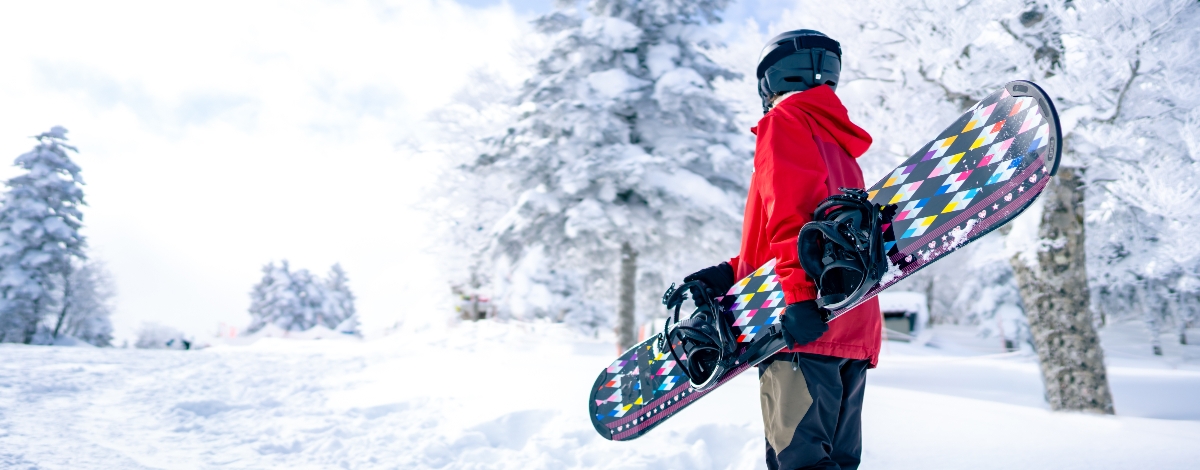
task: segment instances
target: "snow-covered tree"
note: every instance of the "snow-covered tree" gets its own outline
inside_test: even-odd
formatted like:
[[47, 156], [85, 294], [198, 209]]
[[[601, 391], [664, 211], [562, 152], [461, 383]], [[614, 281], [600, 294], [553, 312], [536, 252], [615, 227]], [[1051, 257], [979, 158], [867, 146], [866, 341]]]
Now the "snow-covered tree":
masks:
[[958, 278], [959, 290], [944, 289], [943, 296], [954, 296], [953, 302], [948, 308], [969, 324], [979, 325], [980, 333], [986, 336], [999, 336], [1008, 344], [1028, 343], [1031, 339], [1028, 324], [1022, 313], [1022, 300], [1018, 291], [1017, 281], [1006, 255], [1003, 237], [998, 233], [968, 245], [969, 251], [965, 251], [967, 267], [973, 275], [963, 278]]
[[288, 261], [284, 260], [278, 265], [273, 262], [263, 267], [263, 278], [254, 288], [251, 295], [252, 303], [249, 311], [253, 320], [247, 331], [253, 333], [268, 324], [274, 324], [287, 331], [303, 331], [318, 325], [332, 326], [326, 316], [325, 307], [324, 291], [306, 269], [291, 271]]
[[[1053, 191], [1081, 191], [1085, 195], [1047, 194], [1057, 204], [1046, 211], [1040, 228], [1024, 232], [1034, 243], [1009, 243], [1026, 254], [1015, 268], [1031, 267], [1023, 277], [1044, 287], [1074, 285], [1070, 303], [1022, 284], [1024, 307], [1088, 305], [1108, 317], [1146, 315], [1151, 331], [1160, 330], [1164, 312], [1185, 311], [1168, 307], [1200, 284], [1192, 281], [1200, 269], [1200, 252], [1187, 233], [1197, 224], [1198, 182], [1197, 145], [1200, 59], [1194, 52], [1200, 44], [1200, 4], [1191, 0], [1148, 0], [992, 1], [926, 0], [907, 4], [854, 1], [831, 3], [806, 1], [783, 23], [815, 25], [843, 42], [845, 69], [839, 91], [854, 117], [877, 138], [874, 147], [863, 159], [870, 181], [918, 148], [965, 108], [1011, 79], [1031, 79], [1042, 85], [1054, 99], [1062, 120], [1065, 144], [1063, 166], [1080, 184], [1062, 184]], [[979, 277], [969, 264], [939, 263], [930, 269], [956, 272], [947, 279]], [[1124, 304], [1142, 307], [1122, 309], [1097, 304], [1112, 301], [1114, 296], [1130, 296]], [[1089, 353], [1089, 374], [1103, 376], [1101, 360]], [[1076, 227], [1050, 214], [1065, 217], [1086, 216], [1086, 223]], [[1061, 280], [1042, 278], [1038, 270], [1060, 270]], [[1043, 246], [1070, 247], [1071, 253], [1043, 253]], [[1089, 378], [1070, 386], [1081, 391], [1092, 383]], [[1073, 269], [1062, 271], [1059, 256], [1069, 261]], [[1089, 291], [1105, 293], [1089, 303]], [[1039, 353], [1067, 348], [1040, 347]], [[1038, 242], [1043, 235], [1063, 238]], [[1112, 409], [1101, 402], [1096, 410]], [[1176, 318], [1176, 328], [1188, 321]], [[943, 292], [953, 286], [932, 287]], [[1093, 342], [1081, 337], [1079, 344]]]
[[146, 323], [140, 327], [134, 347], [140, 349], [190, 349], [190, 342], [181, 331], [171, 327], [155, 323]]
[[31, 343], [43, 320], [56, 306], [56, 293], [64, 276], [69, 276], [72, 260], [84, 258], [85, 238], [79, 233], [82, 217], [81, 206], [85, 204], [80, 169], [68, 156], [68, 151], [75, 152], [75, 148], [65, 143], [67, 130], [58, 125], [35, 137], [39, 142], [34, 149], [18, 157], [14, 164], [25, 172], [5, 182], [8, 189], [0, 206], [0, 341]]
[[[1088, 103], [1077, 111], [1079, 122], [1077, 148], [1094, 155], [1087, 177], [1092, 188], [1087, 197], [1097, 201], [1089, 206], [1089, 269], [1093, 277], [1093, 289], [1128, 296], [1124, 300], [1105, 294], [1101, 299], [1118, 304], [1136, 302], [1141, 308], [1109, 311], [1118, 319], [1141, 315], [1150, 330], [1155, 351], [1164, 326], [1173, 325], [1181, 334], [1192, 319], [1188, 309], [1173, 308], [1184, 298], [1200, 295], [1200, 251], [1190, 239], [1200, 221], [1200, 214], [1194, 209], [1200, 200], [1200, 87], [1195, 77], [1200, 71], [1200, 60], [1194, 54], [1200, 42], [1195, 26], [1200, 19], [1200, 5], [1192, 2], [1154, 6], [1139, 6], [1131, 12], [1132, 18], [1110, 17], [1107, 22], [1131, 43], [1112, 53], [1124, 59], [1124, 65], [1087, 58], [1081, 59], [1109, 64], [1100, 74], [1111, 73], [1120, 79], [1108, 97], [1113, 103], [1107, 108]], [[1102, 41], [1106, 49], [1115, 47]]]
[[339, 323], [334, 326], [334, 330], [348, 334], [361, 334], [356, 310], [354, 303], [355, 297], [348, 286], [348, 278], [343, 268], [338, 264], [333, 264], [325, 281], [324, 309], [330, 317], [340, 319]]
[[91, 260], [75, 262], [69, 274], [62, 284], [62, 292], [52, 336], [68, 335], [96, 346], [110, 346], [112, 338], [112, 327], [110, 319], [113, 309], [111, 302], [116, 293], [111, 275], [102, 263]]
[[[666, 284], [697, 268], [716, 263], [736, 252], [751, 162], [752, 136], [735, 126], [733, 109], [713, 92], [715, 84], [738, 76], [709, 58], [708, 53], [717, 43], [710, 30], [727, 0], [590, 0], [582, 13], [573, 2], [560, 2], [560, 9], [533, 22], [547, 45], [535, 54], [534, 74], [504, 104], [511, 112], [476, 106], [477, 116], [486, 112], [501, 118], [512, 116], [498, 133], [466, 147], [448, 181], [457, 231], [479, 234], [473, 247], [475, 284], [499, 304], [501, 314], [524, 318], [543, 317], [592, 328], [611, 324], [617, 297], [633, 296], [629, 291], [618, 295], [618, 286], [638, 287], [637, 301], [649, 310]], [[618, 280], [619, 276], [636, 277], [636, 283]]]
[[[288, 262], [284, 260], [277, 265], [273, 261], [262, 268], [263, 278], [251, 291], [251, 305], [249, 311], [253, 320], [248, 329], [248, 333], [253, 333], [272, 323], [285, 331], [304, 331], [319, 325], [329, 329], [348, 328], [357, 328], [353, 294], [349, 290], [345, 273], [340, 266], [335, 264], [328, 279], [322, 281], [305, 269], [291, 270]], [[349, 332], [356, 333], [356, 329]]]
[[[1092, 291], [1123, 292], [1145, 300], [1142, 305], [1166, 303], [1175, 292], [1155, 286], [1192, 286], [1200, 269], [1200, 252], [1187, 238], [1200, 219], [1193, 207], [1200, 202], [1200, 149], [1194, 137], [1200, 129], [1200, 83], [1190, 78], [1200, 71], [1200, 60], [1193, 51], [1200, 45], [1200, 33], [1194, 26], [1200, 18], [1200, 5], [1192, 1], [1162, 0], [1158, 1], [1079, 1], [1063, 3], [1012, 3], [1021, 13], [995, 17], [990, 26], [997, 33], [987, 46], [973, 48], [973, 57], [999, 57], [995, 66], [1010, 64], [1043, 83], [1055, 98], [1064, 124], [1065, 166], [1081, 168], [1085, 191], [1089, 285]], [[974, 69], [968, 73], [946, 66], [952, 89], [962, 89], [970, 76], [982, 75]], [[1125, 318], [1141, 314], [1141, 308], [1113, 312]], [[1146, 318], [1157, 338], [1154, 318]], [[1163, 309], [1149, 308], [1148, 315], [1163, 313]], [[1175, 318], [1175, 323], [1183, 325], [1187, 320]]]
[[[1200, 289], [1200, 251], [1188, 232], [1200, 222], [1196, 204], [1200, 202], [1200, 81], [1193, 79], [1200, 70], [1200, 57], [1193, 52], [1200, 46], [1200, 4], [1190, 0], [1076, 0], [1057, 2], [1018, 0], [989, 1], [929, 0], [908, 3], [853, 1], [831, 3], [805, 0], [781, 18], [775, 30], [813, 26], [843, 41], [845, 70], [838, 90], [854, 118], [876, 137], [871, 150], [861, 159], [868, 181], [874, 180], [922, 145], [966, 107], [1011, 79], [1033, 79], [1053, 97], [1064, 126], [1064, 166], [1084, 169], [1089, 289], [1096, 295], [1091, 307], [1109, 319], [1142, 317], [1143, 308], [1120, 308], [1120, 304], [1136, 305], [1138, 297], [1162, 297], [1158, 302], [1177, 302]], [[945, 280], [976, 277], [968, 263], [939, 263], [928, 269], [946, 272]], [[1155, 321], [1178, 328], [1187, 323], [1185, 308]], [[958, 314], [962, 311], [940, 312], [931, 304], [935, 319]]]

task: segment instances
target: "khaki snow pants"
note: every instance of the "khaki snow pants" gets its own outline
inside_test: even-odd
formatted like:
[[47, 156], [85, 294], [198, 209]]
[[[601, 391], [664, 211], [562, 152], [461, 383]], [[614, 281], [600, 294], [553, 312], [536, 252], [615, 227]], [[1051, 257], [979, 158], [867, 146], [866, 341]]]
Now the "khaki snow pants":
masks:
[[820, 469], [834, 469], [851, 470], [858, 468], [861, 452], [861, 408], [868, 361], [800, 353], [780, 353], [759, 365], [761, 406], [766, 437], [766, 462], [769, 470]]

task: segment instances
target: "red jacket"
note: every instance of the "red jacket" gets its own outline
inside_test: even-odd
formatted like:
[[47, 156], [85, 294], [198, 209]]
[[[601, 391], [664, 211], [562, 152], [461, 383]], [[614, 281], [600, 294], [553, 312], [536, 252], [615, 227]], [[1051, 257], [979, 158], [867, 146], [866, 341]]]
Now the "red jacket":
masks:
[[[863, 176], [855, 159], [864, 153], [873, 141], [868, 133], [850, 121], [846, 109], [830, 87], [821, 86], [787, 97], [762, 118], [753, 130], [757, 137], [753, 174], [745, 210], [742, 244], [739, 255], [729, 261], [738, 279], [746, 276], [771, 259], [777, 259], [776, 270], [788, 304], [815, 299], [817, 295], [815, 285], [800, 266], [797, 253], [797, 236], [802, 226], [811, 220], [816, 206], [829, 195], [840, 193], [839, 187], [865, 188]], [[882, 319], [877, 300], [871, 299], [829, 323], [829, 330], [815, 342], [798, 347], [787, 348], [784, 352], [802, 352], [854, 359], [870, 359], [872, 368], [876, 365], [881, 344]]]

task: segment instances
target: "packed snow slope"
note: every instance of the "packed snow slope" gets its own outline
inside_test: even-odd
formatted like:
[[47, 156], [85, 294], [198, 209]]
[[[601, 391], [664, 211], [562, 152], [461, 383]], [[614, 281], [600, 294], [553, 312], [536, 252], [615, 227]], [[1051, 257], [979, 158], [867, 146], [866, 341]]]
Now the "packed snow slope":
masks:
[[[745, 373], [639, 440], [614, 444], [599, 437], [588, 422], [586, 396], [596, 374], [615, 354], [610, 342], [580, 337], [555, 326], [482, 322], [449, 328], [407, 332], [369, 341], [308, 341], [267, 338], [246, 346], [219, 346], [199, 351], [136, 350], [0, 345], [0, 468], [76, 469], [207, 468], [687, 469], [764, 469], [762, 433], [755, 375]], [[864, 413], [864, 469], [1161, 468], [1200, 468], [1200, 369], [1196, 346], [1175, 346], [1165, 359], [1140, 354], [1135, 342], [1106, 332], [1105, 341], [1113, 344], [1110, 371], [1118, 417], [1051, 412], [1042, 403], [1036, 363], [1029, 353], [990, 354], [990, 343], [977, 340], [966, 330], [934, 328], [930, 346], [888, 342], [880, 368], [870, 373]]]

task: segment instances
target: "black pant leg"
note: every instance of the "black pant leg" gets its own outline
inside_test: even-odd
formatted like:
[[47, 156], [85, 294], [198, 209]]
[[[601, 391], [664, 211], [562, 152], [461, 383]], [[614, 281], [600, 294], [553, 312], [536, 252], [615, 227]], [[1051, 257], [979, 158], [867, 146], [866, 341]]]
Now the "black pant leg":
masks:
[[869, 361], [863, 360], [845, 360], [840, 369], [840, 374], [842, 389], [841, 408], [836, 429], [833, 440], [832, 460], [838, 464], [842, 470], [854, 470], [858, 468], [861, 459], [862, 443], [862, 428], [861, 423], [866, 371], [869, 366]]
[[775, 452], [771, 445], [769, 440], [765, 439], [766, 445], [766, 464], [768, 470], [780, 470], [778, 460]]
[[[868, 361], [854, 360], [802, 353], [777, 355], [759, 366], [764, 422], [767, 429], [766, 458], [768, 470], [827, 469], [853, 470], [858, 468], [861, 454], [861, 409]], [[772, 448], [771, 439], [787, 444], [781, 449]], [[793, 430], [790, 436], [780, 433]]]
[[772, 440], [778, 441], [781, 448], [768, 450], [768, 468], [784, 470], [807, 469], [838, 469], [831, 457], [834, 438], [841, 407], [840, 363], [842, 359], [826, 356], [790, 353], [778, 355], [759, 380], [763, 391], [764, 423], [768, 429], [768, 449]]

